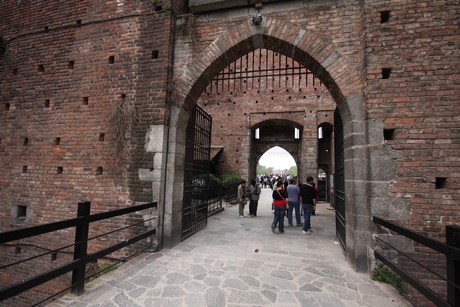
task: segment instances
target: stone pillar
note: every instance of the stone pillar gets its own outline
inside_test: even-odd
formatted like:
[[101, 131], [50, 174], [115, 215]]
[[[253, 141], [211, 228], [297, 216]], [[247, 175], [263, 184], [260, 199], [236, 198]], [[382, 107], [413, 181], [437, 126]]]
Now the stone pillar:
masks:
[[246, 136], [242, 136], [242, 150], [241, 155], [239, 160], [240, 168], [240, 174], [242, 178], [248, 181], [252, 179], [250, 177], [249, 179], [250, 173], [250, 167], [252, 158], [251, 155], [252, 151], [251, 150], [251, 130], [252, 130], [250, 126], [247, 126], [246, 132]]
[[367, 272], [368, 264], [367, 257], [368, 248], [371, 244], [371, 237], [370, 224], [371, 222], [366, 180], [369, 162], [366, 154], [367, 150], [363, 117], [363, 109], [364, 99], [362, 95], [358, 95], [351, 97], [347, 97], [347, 102], [338, 106], [343, 121], [344, 141], [345, 192], [346, 236], [346, 256], [347, 260], [356, 271]]
[[302, 140], [301, 145], [301, 154], [302, 156], [300, 160], [302, 164], [301, 171], [303, 173], [299, 173], [299, 178], [302, 182], [306, 182], [306, 176], [311, 176], [316, 179], [317, 171], [317, 130], [316, 126], [315, 121], [311, 123], [309, 121], [304, 127]]
[[[153, 153], [153, 169], [139, 169], [139, 179], [145, 181], [152, 181], [152, 200], [158, 202], [157, 211], [155, 212], [144, 213], [144, 219], [150, 219], [152, 216], [157, 215], [157, 221], [156, 225], [157, 231], [156, 235], [159, 240], [158, 247], [161, 247], [162, 242], [161, 242], [163, 227], [162, 220], [162, 216], [164, 216], [164, 206], [165, 202], [164, 193], [164, 186], [166, 173], [167, 141], [168, 127], [164, 125], [152, 125], [146, 135], [145, 148], [146, 152]], [[154, 222], [150, 222], [151, 226]]]
[[165, 135], [168, 135], [167, 144], [165, 167], [165, 176], [163, 188], [164, 192], [164, 198], [162, 215], [160, 218], [162, 221], [163, 247], [169, 248], [181, 242], [182, 220], [182, 214], [184, 186], [185, 145], [187, 123], [190, 115], [176, 106], [172, 106], [170, 115], [169, 128], [165, 131]]

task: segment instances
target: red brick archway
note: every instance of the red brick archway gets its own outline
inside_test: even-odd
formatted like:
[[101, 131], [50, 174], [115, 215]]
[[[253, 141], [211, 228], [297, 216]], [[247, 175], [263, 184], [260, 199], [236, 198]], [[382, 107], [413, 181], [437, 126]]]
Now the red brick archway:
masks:
[[[254, 132], [257, 128], [261, 129], [261, 136], [259, 140], [252, 137], [252, 153], [250, 154], [249, 169], [249, 178], [255, 178], [257, 165], [261, 157], [270, 149], [276, 146], [278, 146], [287, 151], [293, 158], [298, 167], [301, 159], [301, 138], [300, 133], [303, 129], [302, 123], [291, 119], [294, 119], [288, 117], [290, 113], [287, 113], [285, 118], [280, 117], [262, 121], [255, 121], [251, 128], [254, 136]], [[288, 137], [294, 135], [293, 130], [295, 128], [299, 129], [299, 139], [292, 139]], [[268, 138], [262, 135], [268, 133]]]
[[[346, 227], [347, 235], [346, 258], [356, 270], [367, 271], [367, 248], [371, 245], [370, 211], [365, 203], [366, 190], [362, 188], [362, 176], [366, 173], [368, 161], [359, 160], [366, 152], [363, 110], [364, 100], [360, 75], [331, 41], [320, 35], [290, 22], [267, 17], [258, 27], [249, 20], [223, 33], [194, 58], [180, 76], [175, 80], [171, 100], [174, 106], [171, 110], [169, 126], [172, 130], [169, 141], [170, 149], [176, 153], [168, 168], [174, 171], [171, 184], [179, 187], [183, 185], [182, 149], [185, 139], [183, 128], [193, 108], [208, 85], [220, 71], [242, 56], [259, 48], [263, 48], [277, 52], [291, 58], [310, 70], [329, 91], [343, 120], [344, 144], [346, 144], [345, 157], [348, 167], [344, 176], [346, 201], [349, 205], [346, 213], [349, 218]], [[180, 190], [169, 195], [172, 206], [172, 216], [167, 218], [167, 224], [173, 225], [174, 216], [180, 214], [180, 208], [173, 205], [181, 203]], [[248, 161], [243, 161], [240, 168], [248, 170], [250, 166]], [[317, 170], [306, 168], [305, 172], [312, 173]], [[367, 210], [358, 210], [357, 202]], [[170, 226], [171, 236], [174, 236], [174, 227]], [[245, 133], [250, 134], [250, 129]]]

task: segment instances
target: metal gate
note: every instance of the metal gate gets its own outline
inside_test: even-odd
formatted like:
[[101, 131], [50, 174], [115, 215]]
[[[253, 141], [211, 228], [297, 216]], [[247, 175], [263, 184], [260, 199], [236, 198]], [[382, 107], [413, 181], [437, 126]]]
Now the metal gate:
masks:
[[346, 226], [345, 207], [345, 196], [344, 151], [343, 143], [344, 139], [343, 130], [343, 123], [340, 115], [337, 108], [334, 113], [334, 140], [335, 162], [335, 174], [334, 178], [335, 194], [336, 223], [336, 233], [344, 251], [346, 246], [346, 231], [345, 224]]
[[196, 105], [192, 113], [187, 127], [186, 134], [185, 164], [184, 191], [182, 215], [182, 240], [192, 235], [207, 226], [208, 208], [209, 182], [210, 162], [211, 137], [212, 121], [211, 116], [198, 106]]

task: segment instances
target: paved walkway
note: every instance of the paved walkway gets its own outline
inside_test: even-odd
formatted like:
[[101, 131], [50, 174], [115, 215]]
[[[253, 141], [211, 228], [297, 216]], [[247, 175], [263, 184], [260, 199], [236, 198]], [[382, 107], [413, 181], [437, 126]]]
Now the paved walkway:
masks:
[[223, 212], [209, 218], [208, 227], [171, 249], [164, 249], [156, 253], [146, 253], [124, 264], [115, 271], [106, 274], [94, 281], [87, 284], [85, 293], [78, 297], [69, 295], [48, 306], [239, 306], [371, 306], [375, 307], [410, 306], [391, 286], [371, 280], [368, 274], [356, 273], [345, 260], [341, 248], [336, 240], [334, 213], [327, 204], [318, 204], [317, 215], [312, 217], [313, 235], [303, 235], [301, 227], [286, 227], [284, 234], [272, 233], [270, 227], [273, 216], [271, 212], [271, 191], [263, 188], [257, 217], [238, 217], [238, 206], [227, 207]]

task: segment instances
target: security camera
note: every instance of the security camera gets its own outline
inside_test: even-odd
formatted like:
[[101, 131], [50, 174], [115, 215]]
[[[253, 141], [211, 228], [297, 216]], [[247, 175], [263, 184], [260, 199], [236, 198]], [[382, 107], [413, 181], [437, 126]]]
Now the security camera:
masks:
[[260, 25], [262, 21], [262, 17], [260, 13], [257, 14], [257, 15], [252, 18], [252, 21], [254, 25]]

